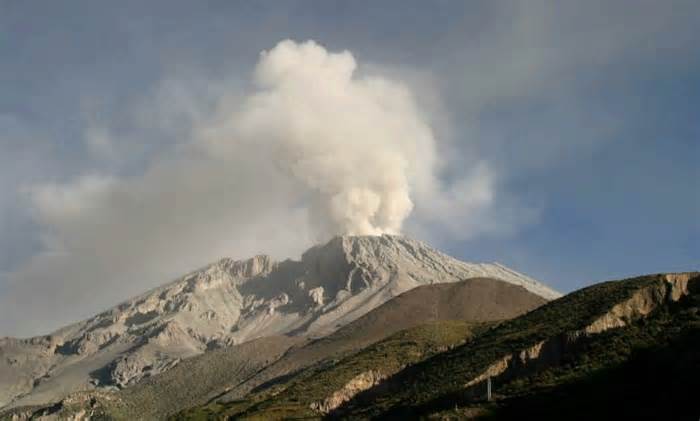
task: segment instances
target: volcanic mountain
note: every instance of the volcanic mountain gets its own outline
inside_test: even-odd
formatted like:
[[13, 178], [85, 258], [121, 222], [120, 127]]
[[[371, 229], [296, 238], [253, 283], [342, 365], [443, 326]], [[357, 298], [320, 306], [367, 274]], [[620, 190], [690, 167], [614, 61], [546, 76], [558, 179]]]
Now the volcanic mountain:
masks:
[[377, 236], [337, 237], [304, 253], [300, 261], [289, 260], [276, 262], [263, 254], [246, 260], [224, 259], [118, 305], [89, 319], [61, 329], [49, 335], [26, 339], [0, 338], [0, 407], [50, 402], [76, 390], [127, 387], [178, 365], [181, 360], [219, 348], [227, 348], [262, 337], [285, 337], [286, 345], [276, 346], [274, 353], [278, 354], [302, 337], [313, 338], [323, 337], [352, 322], [400, 294], [418, 287], [441, 283], [452, 283], [474, 278], [517, 286], [525, 293], [547, 300], [557, 298], [559, 294], [534, 280], [498, 264], [464, 263], [420, 243], [402, 236]]

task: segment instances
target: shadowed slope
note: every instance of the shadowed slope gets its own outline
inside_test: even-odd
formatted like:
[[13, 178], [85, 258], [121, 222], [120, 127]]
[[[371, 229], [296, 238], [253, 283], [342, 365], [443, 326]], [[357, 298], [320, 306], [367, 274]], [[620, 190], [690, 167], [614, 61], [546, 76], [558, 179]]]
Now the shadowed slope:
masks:
[[[408, 416], [428, 416], [432, 414], [468, 416], [484, 415], [489, 406], [484, 403], [485, 381], [490, 377], [500, 398], [507, 399], [544, 386], [554, 386], [586, 378], [594, 373], [623, 362], [640, 349], [665, 343], [664, 333], [673, 326], [682, 330], [694, 323], [683, 315], [697, 314], [698, 273], [684, 273], [646, 276], [622, 281], [601, 283], [572, 293], [511, 321], [505, 322], [477, 337], [471, 342], [405, 369], [378, 386], [358, 395], [335, 412], [335, 416], [360, 419], [377, 418], [402, 418]], [[456, 406], [462, 407], [456, 414], [449, 411]]]

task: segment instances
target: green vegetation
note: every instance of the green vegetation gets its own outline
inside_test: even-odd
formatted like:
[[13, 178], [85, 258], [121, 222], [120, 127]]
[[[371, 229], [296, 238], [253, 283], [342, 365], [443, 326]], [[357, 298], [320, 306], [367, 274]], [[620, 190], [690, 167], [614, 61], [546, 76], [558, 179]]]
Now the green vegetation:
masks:
[[483, 419], [596, 419], [681, 419], [696, 420], [700, 412], [695, 401], [700, 383], [700, 286], [696, 280], [693, 293], [679, 302], [659, 308], [649, 316], [623, 328], [613, 329], [585, 339], [573, 352], [563, 356], [561, 364], [495, 386], [497, 400], [491, 403], [474, 401], [456, 409], [446, 410], [432, 415], [436, 418], [463, 417], [467, 414], [479, 413]]
[[617, 331], [612, 336], [597, 338], [589, 344], [590, 349], [580, 357], [570, 362], [566, 370], [549, 370], [514, 384], [507, 385], [503, 392], [508, 398], [496, 403], [488, 419], [522, 419], [523, 414], [532, 419], [561, 419], [561, 414], [567, 414], [567, 419], [619, 418], [624, 419], [681, 419], [696, 420], [700, 414], [700, 408], [696, 401], [700, 383], [700, 300], [695, 298], [695, 303], [689, 306], [687, 302], [683, 304], [684, 309], [675, 314], [662, 311], [651, 319]]
[[284, 384], [277, 385], [251, 396], [244, 401], [238, 401], [224, 405], [216, 403], [183, 412], [175, 419], [204, 419], [208, 417], [224, 418], [233, 416], [237, 418], [273, 420], [277, 419], [318, 418], [319, 414], [310, 408], [311, 403], [323, 400], [359, 374], [372, 370], [378, 371], [385, 375], [393, 374], [407, 365], [413, 364], [429, 356], [464, 342], [477, 333], [486, 329], [488, 324], [477, 324], [460, 321], [445, 321], [431, 323], [401, 331], [357, 353], [338, 360], [326, 361], [318, 366], [301, 371]]
[[[540, 395], [542, 399], [569, 405], [569, 410], [574, 411], [577, 406], [587, 404], [586, 395], [574, 393], [569, 401], [559, 398], [558, 393], [569, 393], [577, 387], [588, 387], [592, 384], [605, 383], [607, 376], [619, 377], [635, 365], [640, 366], [655, 346], [667, 350], [666, 355], [681, 355], [690, 352], [688, 337], [697, 332], [697, 292], [676, 304], [660, 307], [648, 317], [628, 326], [581, 338], [574, 347], [564, 348], [563, 354], [547, 367], [519, 375], [494, 380], [497, 401], [492, 403], [484, 403], [484, 391], [465, 390], [463, 386], [467, 381], [482, 373], [488, 366], [506, 356], [519, 352], [547, 339], [560, 338], [567, 333], [583, 328], [615, 305], [629, 298], [641, 288], [662, 285], [662, 276], [649, 276], [624, 281], [603, 283], [578, 291], [486, 332], [463, 346], [435, 356], [402, 371], [392, 378], [379, 390], [371, 390], [358, 396], [334, 415], [350, 418], [400, 418], [408, 415], [437, 416], [443, 418], [473, 416], [489, 414], [498, 418], [505, 415], [522, 418], [524, 408], [531, 408], [531, 397]], [[560, 418], [564, 413], [568, 419], [570, 413], [553, 411], [549, 415]], [[696, 379], [699, 375], [696, 358], [694, 367]], [[681, 351], [674, 351], [674, 343], [680, 344]], [[656, 383], [652, 376], [646, 384]], [[577, 385], [570, 389], [562, 385]], [[697, 276], [693, 288], [697, 289]], [[617, 384], [625, 385], [624, 379]]]

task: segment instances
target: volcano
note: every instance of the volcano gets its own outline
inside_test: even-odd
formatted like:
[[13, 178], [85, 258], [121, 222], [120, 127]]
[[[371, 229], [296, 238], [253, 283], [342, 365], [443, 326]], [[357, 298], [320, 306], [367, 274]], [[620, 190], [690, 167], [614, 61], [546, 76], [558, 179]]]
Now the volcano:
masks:
[[49, 335], [26, 339], [0, 338], [0, 407], [46, 402], [70, 391], [94, 388], [123, 388], [176, 366], [181, 360], [216, 349], [241, 344], [258, 338], [276, 336], [319, 338], [330, 334], [406, 291], [435, 284], [446, 284], [477, 278], [493, 280], [495, 289], [502, 282], [521, 287], [523, 293], [533, 294], [545, 300], [557, 298], [559, 294], [541, 283], [496, 263], [467, 263], [448, 256], [419, 241], [400, 236], [341, 236], [307, 250], [300, 260], [275, 261], [265, 254], [242, 260], [226, 258], [120, 304], [91, 318], [63, 328]]

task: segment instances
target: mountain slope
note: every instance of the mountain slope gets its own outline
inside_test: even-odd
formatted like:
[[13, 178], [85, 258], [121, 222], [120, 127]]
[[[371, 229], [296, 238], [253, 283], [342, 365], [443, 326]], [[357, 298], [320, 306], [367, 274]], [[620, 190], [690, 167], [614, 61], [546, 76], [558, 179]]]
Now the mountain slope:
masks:
[[[356, 419], [381, 418], [402, 418], [408, 416], [470, 417], [487, 415], [494, 406], [513, 409], [509, 414], [517, 414], [516, 408], [530, 407], [526, 397], [542, 389], [559, 387], [579, 381], [589, 381], [597, 374], [620, 365], [648, 347], [667, 345], [667, 339], [689, 344], [678, 338], [697, 328], [698, 308], [697, 304], [700, 276], [697, 272], [646, 276], [623, 281], [603, 283], [577, 291], [543, 306], [525, 315], [497, 326], [464, 345], [406, 368], [378, 386], [360, 394], [334, 412], [334, 416]], [[491, 377], [497, 399], [495, 404], [485, 403], [486, 379]], [[585, 397], [571, 397], [580, 406], [584, 404]], [[519, 396], [524, 396], [519, 407], [512, 401]], [[698, 367], [688, 365], [690, 371]]]
[[226, 259], [121, 304], [92, 318], [65, 328], [46, 336], [28, 339], [0, 338], [0, 406], [34, 404], [57, 399], [72, 391], [103, 387], [126, 387], [176, 366], [180, 361], [216, 348], [242, 343], [256, 338], [283, 334], [324, 336], [353, 321], [397, 295], [418, 286], [444, 282], [449, 283], [475, 277], [489, 277], [520, 286], [546, 299], [555, 298], [557, 293], [531, 279], [496, 264], [473, 264], [458, 261], [414, 240], [393, 236], [374, 237], [338, 237], [321, 246], [311, 248], [297, 261], [274, 262], [267, 255], [241, 261]]
[[59, 419], [68, 419], [82, 411], [94, 415], [98, 412], [102, 415], [114, 419], [130, 420], [135, 419], [163, 419], [168, 415], [183, 408], [207, 402], [209, 392], [220, 390], [255, 375], [259, 370], [278, 358], [294, 344], [305, 340], [301, 337], [271, 336], [250, 341], [243, 344], [217, 349], [185, 360], [171, 369], [121, 390], [98, 390], [74, 392], [56, 403], [15, 407], [6, 412], [0, 411], [0, 419], [12, 419], [12, 415], [28, 418], [38, 418], [44, 415], [51, 415]]
[[387, 302], [332, 334], [301, 347], [294, 347], [279, 360], [264, 369], [254, 377], [234, 388], [220, 400], [226, 401], [241, 398], [252, 390], [264, 388], [266, 382], [276, 379], [324, 359], [335, 358], [361, 349], [398, 331], [434, 321], [462, 320], [474, 323], [510, 319], [544, 304], [546, 300], [518, 286], [492, 279], [475, 278], [451, 284], [439, 284], [423, 286], [410, 290]]
[[477, 332], [489, 324], [478, 324], [455, 320], [429, 323], [400, 331], [383, 340], [369, 346], [358, 352], [339, 359], [330, 360], [308, 368], [288, 379], [284, 383], [271, 386], [242, 400], [227, 402], [216, 402], [200, 407], [192, 408], [177, 415], [174, 419], [247, 419], [272, 420], [313, 418], [330, 411], [362, 390], [368, 388], [404, 367], [470, 339]]
[[[476, 278], [455, 283], [427, 285], [408, 291], [373, 310], [326, 337], [309, 341], [300, 336], [270, 337], [253, 340], [237, 346], [220, 348], [185, 360], [170, 370], [143, 380], [118, 392], [70, 395], [56, 407], [62, 407], [64, 401], [74, 402], [58, 413], [84, 410], [94, 412], [98, 409], [84, 405], [93, 400], [102, 413], [116, 419], [160, 419], [181, 409], [213, 399], [225, 402], [245, 395], [254, 387], [264, 393], [286, 383], [289, 379], [312, 372], [315, 364], [326, 365], [343, 358], [400, 330], [436, 320], [452, 321], [457, 320], [488, 321], [514, 317], [543, 304], [547, 301], [519, 286], [492, 279]], [[453, 337], [435, 327], [422, 333], [432, 333], [417, 347], [431, 349], [429, 341]], [[460, 322], [455, 325], [455, 334], [461, 335], [471, 324]], [[44, 407], [21, 409], [20, 413], [43, 411]]]

